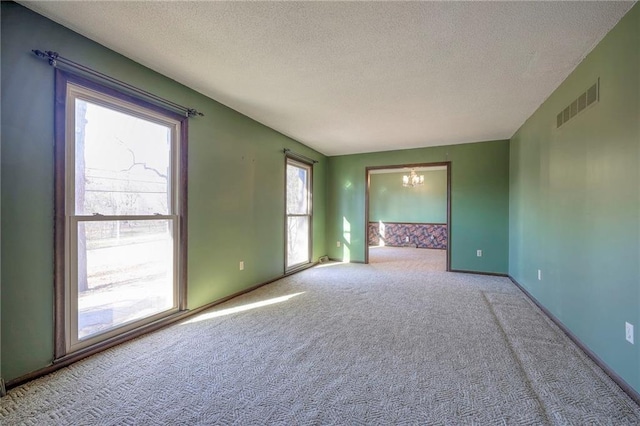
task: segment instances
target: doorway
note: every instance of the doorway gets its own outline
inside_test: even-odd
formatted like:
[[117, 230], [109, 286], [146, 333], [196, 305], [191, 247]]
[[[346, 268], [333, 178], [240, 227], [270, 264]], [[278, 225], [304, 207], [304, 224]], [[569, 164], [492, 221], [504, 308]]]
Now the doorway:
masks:
[[376, 262], [389, 262], [399, 258], [418, 257], [428, 263], [427, 270], [451, 271], [451, 162], [440, 162], [366, 167], [365, 219], [365, 234], [366, 238], [365, 263]]

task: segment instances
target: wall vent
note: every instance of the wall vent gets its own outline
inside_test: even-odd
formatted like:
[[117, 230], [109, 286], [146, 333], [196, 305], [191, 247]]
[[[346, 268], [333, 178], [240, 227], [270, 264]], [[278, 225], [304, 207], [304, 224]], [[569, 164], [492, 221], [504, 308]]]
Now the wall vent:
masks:
[[557, 114], [556, 124], [558, 128], [576, 116], [588, 107], [599, 100], [599, 79], [583, 93], [581, 94], [563, 110]]

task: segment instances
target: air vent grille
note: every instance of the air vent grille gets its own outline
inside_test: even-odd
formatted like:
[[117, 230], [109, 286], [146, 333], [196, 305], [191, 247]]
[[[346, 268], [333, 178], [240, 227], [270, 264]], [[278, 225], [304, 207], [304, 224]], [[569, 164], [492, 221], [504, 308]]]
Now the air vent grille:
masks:
[[588, 107], [599, 100], [599, 78], [594, 84], [581, 94], [562, 111], [557, 114], [556, 122], [557, 128], [558, 128], [576, 116]]

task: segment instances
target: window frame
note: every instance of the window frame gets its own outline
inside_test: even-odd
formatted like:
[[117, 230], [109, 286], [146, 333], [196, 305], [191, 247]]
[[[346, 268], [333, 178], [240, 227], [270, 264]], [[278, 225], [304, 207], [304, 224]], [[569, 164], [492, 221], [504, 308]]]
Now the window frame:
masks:
[[[284, 205], [285, 209], [284, 214], [284, 235], [284, 266], [285, 274], [294, 272], [307, 266], [312, 263], [313, 235], [313, 163], [309, 162], [290, 154], [285, 155], [284, 186]], [[307, 170], [308, 175], [307, 184], [307, 214], [288, 214], [287, 186], [288, 182], [287, 177], [287, 168], [290, 164], [297, 167]], [[290, 217], [307, 217], [309, 222], [308, 231], [308, 256], [307, 260], [292, 265], [288, 265], [288, 261], [289, 249], [288, 251], [289, 241], [288, 223]]]
[[[142, 334], [153, 325], [180, 313], [186, 309], [187, 210], [187, 174], [188, 118], [118, 90], [61, 70], [56, 69], [55, 82], [56, 97], [55, 106], [55, 142], [54, 146], [55, 172], [54, 256], [55, 320], [55, 360], [113, 345]], [[173, 306], [169, 309], [138, 320], [127, 322], [83, 339], [78, 339], [77, 320], [77, 253], [77, 232], [79, 223], [106, 221], [112, 220], [166, 220], [172, 223], [173, 249]], [[159, 215], [93, 215], [89, 212], [76, 215], [75, 196], [75, 102], [77, 98], [129, 115], [172, 127], [172, 143], [170, 157], [171, 167], [169, 190], [171, 194], [167, 212]]]

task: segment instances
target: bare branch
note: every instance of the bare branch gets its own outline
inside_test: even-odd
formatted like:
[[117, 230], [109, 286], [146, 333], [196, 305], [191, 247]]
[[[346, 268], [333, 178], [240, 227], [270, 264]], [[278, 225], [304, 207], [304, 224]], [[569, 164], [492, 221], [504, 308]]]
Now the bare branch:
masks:
[[164, 174], [158, 171], [157, 169], [147, 166], [147, 164], [142, 162], [136, 162], [135, 152], [125, 145], [125, 144], [122, 140], [116, 137], [116, 138], [122, 145], [131, 155], [133, 163], [129, 168], [121, 170], [123, 172], [131, 171], [135, 166], [141, 166], [145, 169], [153, 172], [162, 178], [167, 179], [167, 175]]

